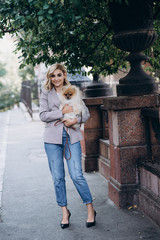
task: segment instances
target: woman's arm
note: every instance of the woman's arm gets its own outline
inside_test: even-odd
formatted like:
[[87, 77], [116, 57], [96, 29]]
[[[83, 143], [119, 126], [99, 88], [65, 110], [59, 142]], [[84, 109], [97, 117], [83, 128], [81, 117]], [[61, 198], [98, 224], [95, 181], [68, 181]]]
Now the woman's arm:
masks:
[[59, 110], [58, 108], [54, 110], [49, 110], [48, 103], [48, 92], [45, 90], [43, 90], [41, 94], [40, 101], [40, 112], [39, 114], [41, 121], [45, 122], [49, 122], [63, 118], [63, 114], [68, 113], [74, 112], [73, 111], [73, 107], [68, 105], [65, 105], [62, 110]]
[[82, 116], [79, 116], [77, 119], [79, 124], [82, 123], [83, 123], [87, 121], [89, 119], [90, 115], [89, 111], [84, 102], [82, 101], [84, 111], [83, 109], [82, 114]]
[[65, 119], [62, 121], [66, 127], [70, 127], [77, 123], [78, 123], [78, 119], [76, 118], [72, 118], [70, 119]]
[[76, 118], [71, 119], [67, 119], [63, 120], [64, 124], [66, 127], [70, 127], [77, 123], [79, 124], [82, 123], [86, 122], [90, 116], [89, 111], [84, 102], [83, 103], [83, 107], [82, 116], [80, 116]]
[[45, 122], [49, 122], [63, 118], [63, 114], [62, 111], [57, 108], [56, 110], [49, 110], [48, 103], [48, 95], [47, 91], [43, 90], [40, 97], [40, 109], [39, 116], [41, 120], [41, 121]]

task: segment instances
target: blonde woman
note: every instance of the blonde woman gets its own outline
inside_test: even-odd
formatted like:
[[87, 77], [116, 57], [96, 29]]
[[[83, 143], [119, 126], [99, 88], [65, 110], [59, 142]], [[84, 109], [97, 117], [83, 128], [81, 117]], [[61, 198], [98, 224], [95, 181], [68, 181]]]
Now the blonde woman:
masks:
[[[46, 82], [41, 94], [40, 101], [40, 119], [46, 123], [44, 134], [44, 143], [45, 149], [48, 159], [49, 166], [52, 176], [54, 183], [55, 190], [57, 203], [61, 207], [62, 211], [62, 220], [60, 225], [62, 229], [69, 227], [69, 222], [71, 214], [67, 207], [66, 187], [65, 182], [64, 157], [63, 159], [64, 147], [65, 149], [65, 155], [66, 159], [69, 153], [69, 149], [71, 152], [71, 158], [68, 160], [66, 160], [69, 171], [70, 176], [84, 204], [86, 204], [88, 212], [88, 216], [86, 224], [86, 227], [91, 227], [95, 225], [96, 212], [93, 207], [92, 202], [92, 197], [87, 183], [84, 177], [82, 172], [81, 161], [81, 148], [80, 141], [82, 137], [80, 130], [76, 130], [70, 127], [74, 124], [87, 121], [90, 116], [87, 108], [85, 105], [85, 113], [82, 117], [71, 119], [67, 119], [59, 124], [54, 124], [63, 117], [63, 114], [67, 113], [71, 113], [73, 110], [72, 106], [65, 105], [63, 109], [59, 111], [60, 101], [58, 95], [61, 91], [64, 85], [70, 84], [67, 80], [67, 72], [65, 68], [62, 64], [54, 64], [48, 69]], [[65, 148], [66, 137], [68, 140], [69, 147]]]

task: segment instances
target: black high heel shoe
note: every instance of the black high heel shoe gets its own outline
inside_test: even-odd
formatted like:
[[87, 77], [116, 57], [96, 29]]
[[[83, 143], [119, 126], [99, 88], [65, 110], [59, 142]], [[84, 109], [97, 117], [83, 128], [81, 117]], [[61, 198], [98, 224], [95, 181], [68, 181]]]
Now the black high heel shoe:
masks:
[[94, 221], [92, 222], [86, 222], [86, 227], [88, 228], [94, 226], [95, 226], [96, 220], [96, 211], [94, 209]]
[[61, 223], [60, 225], [62, 229], [68, 228], [69, 226], [69, 221], [71, 214], [69, 210], [68, 211], [69, 214], [68, 219], [68, 223], [67, 224], [63, 224]]

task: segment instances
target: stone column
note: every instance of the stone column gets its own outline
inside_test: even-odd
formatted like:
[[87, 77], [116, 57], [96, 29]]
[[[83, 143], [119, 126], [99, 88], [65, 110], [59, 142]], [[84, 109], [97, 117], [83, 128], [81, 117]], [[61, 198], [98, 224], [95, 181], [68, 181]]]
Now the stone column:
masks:
[[81, 141], [82, 151], [82, 165], [85, 172], [98, 171], [98, 166], [99, 146], [99, 139], [102, 138], [103, 134], [102, 118], [102, 114], [100, 106], [103, 104], [103, 99], [106, 97], [98, 97], [94, 98], [88, 98], [84, 99], [84, 101], [89, 110], [90, 114], [90, 117], [88, 121], [84, 124], [84, 128], [82, 131], [82, 133], [84, 137], [83, 141]]
[[[145, 130], [143, 122], [141, 115], [141, 109], [145, 107], [157, 107], [159, 104], [159, 97], [155, 95], [147, 95], [145, 96], [123, 97], [115, 97], [107, 98], [104, 102], [104, 107], [108, 109], [109, 125], [110, 156], [111, 166], [110, 176], [109, 181], [109, 196], [112, 201], [119, 207], [123, 208], [128, 206], [132, 206], [137, 203], [137, 196], [138, 182], [137, 171], [136, 166], [138, 159], [143, 159], [147, 158], [147, 149], [145, 135]], [[156, 145], [154, 148], [153, 155], [157, 154]]]

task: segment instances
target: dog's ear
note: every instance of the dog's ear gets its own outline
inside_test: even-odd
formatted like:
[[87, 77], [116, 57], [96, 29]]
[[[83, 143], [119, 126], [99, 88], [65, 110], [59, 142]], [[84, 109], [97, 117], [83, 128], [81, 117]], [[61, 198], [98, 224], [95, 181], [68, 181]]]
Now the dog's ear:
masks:
[[73, 85], [70, 89], [73, 94], [76, 94], [77, 92], [75, 86]]
[[79, 87], [78, 87], [74, 85], [73, 86], [75, 90], [75, 91], [79, 91]]
[[77, 94], [82, 98], [82, 93], [79, 87], [74, 85], [71, 86], [73, 86], [76, 93]]
[[72, 85], [77, 92], [81, 91], [80, 90], [78, 86]]

